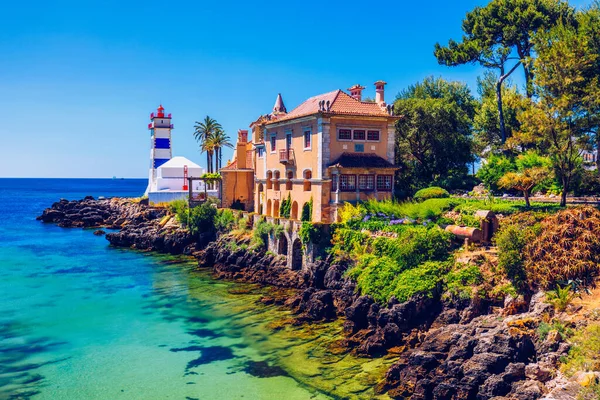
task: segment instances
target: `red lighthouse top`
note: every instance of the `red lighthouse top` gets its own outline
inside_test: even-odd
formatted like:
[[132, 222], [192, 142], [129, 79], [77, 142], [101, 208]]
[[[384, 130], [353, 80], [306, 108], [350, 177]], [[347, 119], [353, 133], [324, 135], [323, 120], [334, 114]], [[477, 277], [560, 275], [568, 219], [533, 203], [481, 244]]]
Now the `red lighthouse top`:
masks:
[[155, 118], [171, 118], [171, 114], [165, 115], [164, 111], [164, 107], [161, 105], [158, 106], [156, 114], [154, 112], [150, 114], [150, 119], [152, 120]]

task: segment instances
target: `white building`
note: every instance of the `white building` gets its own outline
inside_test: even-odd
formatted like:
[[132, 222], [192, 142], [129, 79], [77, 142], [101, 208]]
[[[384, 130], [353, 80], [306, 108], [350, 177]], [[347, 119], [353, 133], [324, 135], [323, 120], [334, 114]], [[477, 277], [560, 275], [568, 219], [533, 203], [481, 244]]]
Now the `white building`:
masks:
[[[150, 164], [148, 185], [144, 195], [148, 197], [150, 203], [162, 203], [180, 199], [187, 199], [189, 195], [188, 178], [199, 178], [205, 173], [205, 169], [188, 159], [182, 156], [172, 157], [171, 134], [173, 127], [171, 120], [171, 114], [164, 114], [164, 109], [161, 104], [155, 113], [150, 113], [151, 123], [147, 125], [150, 131], [151, 141]], [[205, 193], [205, 183], [201, 181], [193, 181], [192, 192], [197, 193]], [[207, 190], [207, 194], [214, 197], [218, 196], [218, 190]]]

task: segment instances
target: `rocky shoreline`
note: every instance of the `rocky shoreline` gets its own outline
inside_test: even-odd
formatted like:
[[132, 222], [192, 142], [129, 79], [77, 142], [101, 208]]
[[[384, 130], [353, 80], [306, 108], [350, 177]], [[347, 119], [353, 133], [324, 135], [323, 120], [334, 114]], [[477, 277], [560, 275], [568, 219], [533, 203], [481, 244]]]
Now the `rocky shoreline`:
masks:
[[39, 220], [63, 227], [104, 228], [111, 230], [106, 236], [111, 245], [163, 253], [192, 255], [198, 259], [199, 268], [210, 268], [216, 277], [292, 289], [294, 294], [277, 299], [264, 299], [264, 302], [279, 302], [293, 310], [298, 323], [329, 320], [343, 317], [346, 336], [341, 342], [348, 350], [362, 356], [375, 357], [391, 352], [400, 355], [376, 389], [394, 398], [429, 399], [572, 399], [579, 385], [565, 379], [556, 369], [559, 358], [567, 354], [569, 347], [558, 333], [549, 335], [543, 340], [537, 337], [536, 328], [541, 320], [555, 311], [543, 301], [543, 294], [537, 294], [524, 304], [525, 312], [515, 313], [518, 308], [510, 300], [503, 309], [493, 308], [483, 302], [469, 301], [453, 302], [441, 299], [441, 293], [432, 298], [416, 297], [401, 303], [392, 298], [387, 305], [380, 305], [370, 297], [356, 295], [355, 284], [343, 275], [348, 266], [330, 258], [313, 263], [306, 271], [293, 271], [287, 268], [283, 257], [264, 252], [251, 252], [240, 246], [229, 246], [233, 238], [227, 235], [194, 237], [163, 209], [150, 207], [128, 199], [113, 199], [98, 200], [88, 197], [79, 201], [60, 200], [44, 211]]

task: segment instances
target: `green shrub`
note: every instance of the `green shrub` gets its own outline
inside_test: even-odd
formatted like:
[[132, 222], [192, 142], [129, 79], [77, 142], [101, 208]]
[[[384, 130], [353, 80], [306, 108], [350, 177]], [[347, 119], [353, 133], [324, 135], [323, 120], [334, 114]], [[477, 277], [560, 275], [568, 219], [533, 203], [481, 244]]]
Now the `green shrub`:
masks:
[[524, 259], [523, 250], [529, 238], [529, 235], [526, 229], [516, 224], [511, 224], [502, 227], [495, 236], [495, 240], [498, 247], [498, 265], [503, 271], [511, 282], [520, 290], [525, 289], [527, 278], [524, 263]]
[[498, 191], [497, 181], [508, 172], [514, 172], [517, 168], [514, 159], [501, 155], [490, 155], [481, 166], [477, 173], [477, 177], [481, 180], [488, 189], [494, 191]]
[[435, 262], [426, 262], [414, 268], [403, 270], [397, 262], [391, 258], [386, 256], [380, 257], [370, 254], [364, 256], [355, 267], [348, 271], [348, 276], [356, 281], [360, 293], [371, 295], [377, 302], [384, 303], [394, 296], [400, 301], [405, 301], [417, 294], [424, 294], [428, 296], [433, 296], [435, 290], [440, 286], [442, 278], [449, 268], [449, 263]]
[[483, 276], [478, 265], [470, 265], [457, 270], [451, 271], [445, 278], [446, 291], [452, 296], [462, 299], [471, 298], [473, 293], [473, 286], [481, 284], [483, 281]]
[[565, 339], [573, 335], [573, 330], [568, 327], [564, 323], [555, 320], [552, 323], [542, 322], [539, 325], [537, 331], [539, 339], [543, 341], [551, 331], [556, 331], [560, 333]]
[[557, 284], [556, 289], [551, 291], [546, 292], [546, 300], [556, 308], [559, 312], [565, 311], [569, 304], [571, 303], [575, 296], [575, 293], [573, 293], [570, 284], [563, 287]]
[[187, 226], [188, 220], [188, 201], [183, 199], [179, 199], [173, 201], [168, 204], [168, 209], [171, 213], [175, 215], [178, 222], [184, 226]]
[[310, 200], [303, 205], [301, 217], [301, 221], [306, 222], [312, 222], [313, 200], [311, 196]]
[[303, 222], [300, 228], [298, 234], [304, 246], [309, 243], [320, 244], [322, 240], [322, 233], [323, 225], [309, 222]]
[[236, 219], [234, 214], [232, 210], [228, 209], [219, 209], [215, 217], [215, 222], [214, 222], [216, 230], [221, 233], [225, 233], [229, 232], [234, 229], [236, 223]]
[[216, 207], [210, 202], [206, 202], [189, 210], [189, 229], [192, 234], [196, 236], [203, 233], [214, 233], [215, 230], [215, 226], [214, 222], [217, 211]]
[[285, 218], [288, 219], [290, 218], [292, 203], [291, 198], [291, 194], [288, 194], [288, 196], [286, 199], [282, 200], [280, 208], [280, 214], [281, 218]]
[[572, 346], [561, 368], [562, 372], [571, 375], [579, 371], [600, 371], [600, 324], [593, 323], [575, 333], [571, 340]]
[[[393, 295], [400, 299], [405, 299], [418, 292], [429, 293], [438, 285], [439, 281], [438, 271], [439, 263], [428, 263], [432, 261], [441, 261], [447, 259], [451, 244], [450, 239], [450, 234], [435, 226], [431, 227], [413, 226], [405, 229], [397, 238], [383, 237], [372, 237], [365, 233], [345, 228], [337, 229], [334, 238], [334, 248], [356, 260], [356, 264], [346, 272], [348, 277], [356, 281], [361, 293], [373, 296], [377, 301], [385, 302]], [[424, 282], [416, 282], [419, 277], [423, 278]], [[414, 286], [414, 290], [410, 289], [410, 285]], [[438, 266], [432, 269], [432, 265]], [[420, 270], [410, 272], [415, 269]]]
[[425, 200], [437, 198], [447, 198], [451, 196], [448, 191], [440, 187], [431, 187], [425, 188], [416, 192], [413, 198], [420, 201]]

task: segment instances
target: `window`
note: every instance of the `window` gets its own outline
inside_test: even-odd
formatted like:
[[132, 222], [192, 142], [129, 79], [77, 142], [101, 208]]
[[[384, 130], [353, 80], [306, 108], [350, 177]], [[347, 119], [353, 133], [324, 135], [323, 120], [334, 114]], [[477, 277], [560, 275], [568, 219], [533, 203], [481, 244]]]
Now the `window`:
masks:
[[304, 191], [311, 191], [311, 184], [310, 179], [312, 179], [312, 173], [310, 170], [306, 170], [303, 174], [304, 174], [304, 180], [303, 187]]
[[351, 130], [349, 129], [339, 129], [338, 134], [338, 139], [341, 140], [351, 140], [352, 138], [351, 134], [352, 134]]
[[364, 144], [355, 144], [354, 147], [354, 151], [357, 152], [364, 152]]
[[371, 130], [367, 131], [367, 140], [372, 141], [379, 141], [380, 138], [379, 133], [380, 135], [379, 131], [375, 130]]
[[293, 188], [293, 172], [290, 170], [288, 170], [287, 173], [286, 190], [292, 190]]
[[354, 140], [365, 140], [365, 130], [354, 130], [353, 133]]
[[340, 190], [343, 191], [355, 191], [356, 189], [356, 175], [340, 175]]
[[258, 156], [259, 158], [263, 158], [264, 156], [264, 149], [265, 151], [264, 147], [258, 147], [257, 150]]
[[280, 189], [280, 173], [279, 171], [275, 171], [274, 174], [274, 189], [275, 191], [279, 191]]
[[271, 152], [275, 152], [276, 150], [276, 134], [272, 134], [270, 138], [270, 148]]
[[392, 187], [392, 176], [390, 175], [378, 175], [377, 178], [377, 190], [380, 191], [391, 191]]
[[268, 171], [266, 175], [266, 185], [267, 189], [272, 189], [272, 172], [270, 171]]
[[311, 147], [311, 132], [309, 129], [308, 131], [304, 131], [304, 148], [306, 149], [310, 149]]
[[363, 191], [370, 191], [374, 190], [374, 175], [359, 175], [359, 189]]

